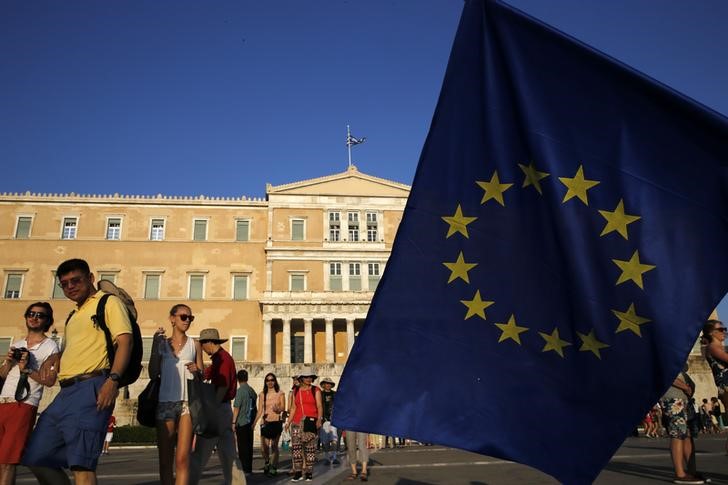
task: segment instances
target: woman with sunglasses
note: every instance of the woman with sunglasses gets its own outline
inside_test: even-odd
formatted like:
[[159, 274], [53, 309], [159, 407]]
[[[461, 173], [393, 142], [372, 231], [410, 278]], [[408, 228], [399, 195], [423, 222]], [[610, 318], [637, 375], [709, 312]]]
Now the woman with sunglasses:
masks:
[[[721, 321], [712, 319], [707, 321], [703, 328], [703, 341], [707, 344], [705, 348], [705, 356], [714, 378], [715, 383], [718, 389], [718, 397], [721, 401], [726, 409], [728, 409], [728, 353], [725, 349], [726, 328]], [[726, 441], [725, 448], [728, 454], [728, 441]]]
[[187, 332], [194, 319], [190, 307], [179, 303], [170, 310], [169, 319], [172, 326], [172, 336], [166, 339], [165, 330], [161, 327], [155, 334], [150, 358], [149, 373], [151, 378], [160, 377], [159, 403], [156, 412], [160, 480], [163, 485], [179, 484], [186, 485], [189, 480], [189, 459], [191, 452], [193, 435], [187, 395], [187, 380], [192, 379], [194, 372], [203, 367], [201, 346], [199, 342], [187, 336]]
[[300, 383], [294, 394], [289, 411], [290, 415], [286, 424], [286, 429], [291, 428], [291, 450], [294, 474], [292, 481], [296, 482], [302, 480], [311, 481], [313, 477], [313, 467], [316, 457], [316, 448], [319, 428], [321, 428], [323, 421], [323, 408], [321, 390], [312, 383], [317, 377], [311, 368], [305, 367], [300, 373], [299, 379]]
[[281, 414], [285, 409], [285, 392], [281, 390], [275, 374], [269, 372], [265, 377], [264, 390], [258, 395], [258, 412], [253, 423], [253, 430], [260, 419], [261, 421], [261, 444], [262, 454], [265, 461], [264, 469], [264, 473], [271, 477], [275, 476], [277, 473], [279, 454], [278, 444], [282, 430]]

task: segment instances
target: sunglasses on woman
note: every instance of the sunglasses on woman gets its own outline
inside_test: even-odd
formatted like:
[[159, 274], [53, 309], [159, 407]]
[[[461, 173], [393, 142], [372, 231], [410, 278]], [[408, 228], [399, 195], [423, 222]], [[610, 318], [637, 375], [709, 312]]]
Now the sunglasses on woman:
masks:
[[185, 321], [189, 320], [191, 324], [193, 322], [195, 318], [193, 315], [184, 314], [181, 314], [177, 315], [181, 320], [187, 322]]
[[46, 319], [48, 316], [48, 314], [42, 312], [28, 311], [25, 315], [26, 318], [31, 318]]

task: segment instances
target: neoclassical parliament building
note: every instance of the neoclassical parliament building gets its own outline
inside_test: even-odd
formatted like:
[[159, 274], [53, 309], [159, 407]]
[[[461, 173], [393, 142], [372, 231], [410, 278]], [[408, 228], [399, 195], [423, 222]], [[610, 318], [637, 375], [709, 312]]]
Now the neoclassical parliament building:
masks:
[[[127, 290], [135, 299], [147, 357], [153, 333], [161, 326], [169, 330], [168, 312], [175, 303], [189, 304], [196, 318], [188, 334], [197, 335], [202, 328], [215, 327], [228, 342], [224, 345], [240, 367], [250, 370], [253, 387], [260, 388], [264, 372], [273, 371], [283, 377], [294, 374], [298, 365], [313, 364], [320, 374], [338, 379], [358, 331], [363, 325], [374, 291], [385, 268], [410, 189], [408, 185], [368, 175], [351, 166], [343, 173], [277, 186], [267, 185], [265, 198], [238, 198], [71, 194], [0, 193], [0, 264], [3, 292], [0, 301], [0, 352], [5, 353], [14, 340], [25, 335], [23, 313], [27, 305], [36, 301], [50, 301], [56, 317], [51, 337], [63, 341], [64, 321], [74, 304], [63, 296], [53, 271], [61, 261], [77, 257], [87, 259], [97, 279], [108, 279]], [[132, 397], [145, 385], [140, 380], [129, 393]]]

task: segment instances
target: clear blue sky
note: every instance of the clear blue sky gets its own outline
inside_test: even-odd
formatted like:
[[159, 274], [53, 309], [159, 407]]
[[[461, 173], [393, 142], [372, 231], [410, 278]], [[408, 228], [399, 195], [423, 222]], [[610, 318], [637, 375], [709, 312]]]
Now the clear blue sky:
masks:
[[[98, 0], [50, 1], [4, 0], [0, 5], [0, 157], [4, 167], [0, 191], [10, 191], [239, 196], [264, 196], [266, 182], [278, 184], [339, 172], [347, 167], [345, 140], [347, 122], [356, 137], [367, 136], [367, 143], [354, 148], [354, 162], [362, 172], [410, 184], [436, 102], [462, 5], [461, 0], [281, 0], [274, 2], [255, 0], [204, 2], [184, 0], [107, 2]], [[728, 116], [728, 2], [721, 0], [511, 0], [511, 4], [640, 70], [721, 113]]]

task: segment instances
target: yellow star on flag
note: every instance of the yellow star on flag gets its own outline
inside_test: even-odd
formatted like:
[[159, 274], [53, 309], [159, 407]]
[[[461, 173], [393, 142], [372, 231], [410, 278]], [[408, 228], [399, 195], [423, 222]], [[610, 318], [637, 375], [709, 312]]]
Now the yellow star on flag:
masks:
[[615, 332], [618, 333], [625, 330], [629, 330], [641, 337], [640, 325], [652, 321], [648, 319], [637, 315], [635, 309], [634, 303], [633, 302], [625, 312], [621, 312], [616, 310], [612, 310], [613, 314], [619, 319], [620, 323]]
[[573, 178], [563, 177], [559, 177], [559, 179], [568, 189], [562, 202], [563, 204], [574, 197], [578, 197], [584, 204], [588, 206], [587, 190], [599, 184], [601, 182], [585, 179], [584, 177], [582, 164], [580, 165], [574, 177]]
[[451, 270], [451, 274], [449, 278], [448, 283], [450, 283], [456, 279], [459, 278], [463, 280], [467, 283], [469, 283], [468, 271], [475, 267], [479, 263], [466, 263], [464, 259], [462, 251], [461, 251], [456, 261], [454, 262], [442, 262], [446, 267]]
[[594, 334], [595, 330], [593, 328], [588, 335], [583, 334], [579, 332], [576, 333], [582, 341], [582, 345], [579, 351], [592, 351], [597, 358], [601, 359], [600, 349], [609, 347], [609, 345], [603, 343], [596, 339], [596, 337]]
[[600, 236], [616, 231], [626, 240], [628, 240], [628, 236], [627, 225], [640, 219], [640, 216], [629, 215], [624, 213], [624, 203], [622, 198], [618, 204], [614, 211], [599, 210], [599, 213], [605, 218], [607, 222]]
[[546, 343], [541, 352], [554, 351], [564, 358], [563, 348], [572, 345], [571, 343], [560, 339], [559, 331], [558, 328], [554, 328], [553, 332], [549, 334], [541, 332], [537, 332], [542, 336]]
[[521, 327], [516, 325], [515, 315], [512, 314], [509, 319], [507, 324], [497, 323], [495, 324], [502, 332], [499, 338], [498, 343], [502, 342], [505, 340], [510, 339], [521, 345], [520, 337], [520, 333], [526, 332], [529, 329], [526, 327]]
[[530, 185], [533, 185], [540, 195], [542, 191], [540, 184], [540, 180], [550, 175], [549, 173], [537, 171], [532, 163], [527, 166], [522, 164], [518, 164], [522, 171], [524, 172], [525, 176], [522, 186], [524, 188]]
[[622, 271], [622, 272], [615, 286], [630, 280], [634, 282], [639, 288], [644, 289], [642, 277], [643, 273], [653, 270], [656, 266], [654, 265], [642, 264], [639, 259], [639, 254], [637, 249], [629, 261], [618, 260], [614, 259], [612, 260]]
[[513, 185], [512, 183], [502, 184], [500, 183], [497, 171], [495, 171], [490, 181], [488, 182], [480, 181], [476, 181], [476, 184], [485, 190], [481, 203], [482, 204], [493, 198], [503, 206], [505, 206], [504, 202], [503, 193]]
[[492, 301], [483, 301], [481, 298], [480, 292], [478, 289], [472, 300], [461, 300], [461, 303], [465, 305], [468, 309], [467, 313], [464, 319], [466, 320], [475, 315], [479, 316], [485, 320], [486, 318], [484, 310], [495, 303]]
[[442, 219], [450, 225], [446, 237], [446, 239], [456, 233], [460, 233], [469, 239], [468, 231], [466, 226], [477, 219], [477, 217], [467, 217], [463, 215], [460, 204], [459, 203], [453, 216], [443, 216]]

